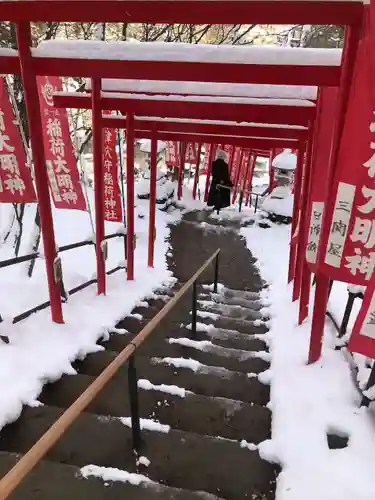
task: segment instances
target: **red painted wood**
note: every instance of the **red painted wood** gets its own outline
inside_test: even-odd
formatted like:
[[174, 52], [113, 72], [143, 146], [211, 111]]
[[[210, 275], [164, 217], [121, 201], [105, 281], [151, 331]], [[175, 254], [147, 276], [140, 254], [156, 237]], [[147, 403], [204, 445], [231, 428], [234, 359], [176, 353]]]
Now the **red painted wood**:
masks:
[[[294, 139], [303, 139], [307, 137], [307, 129], [295, 129], [271, 127], [242, 126], [238, 125], [222, 124], [217, 125], [202, 123], [170, 121], [157, 121], [136, 119], [134, 125], [136, 130], [152, 131], [152, 127], [157, 127], [159, 132], [165, 132], [169, 131], [173, 132], [210, 134], [242, 136], [268, 137]], [[103, 126], [115, 128], [126, 128], [126, 118], [117, 118], [115, 119], [103, 117]]]
[[206, 179], [204, 197], [204, 202], [207, 202], [208, 198], [210, 183], [210, 178], [212, 170], [212, 163], [214, 158], [214, 154], [216, 154], [216, 146], [215, 144], [211, 144], [210, 149], [208, 161], [208, 166]]
[[186, 150], [187, 144], [184, 140], [181, 144], [179, 163], [179, 169], [178, 186], [178, 190], [177, 192], [178, 196], [178, 200], [181, 200], [182, 196], [182, 192], [184, 173], [185, 164], [186, 156]]
[[157, 143], [156, 132], [154, 132], [151, 142], [150, 165], [150, 193], [149, 214], [148, 257], [148, 267], [154, 267], [154, 257], [155, 235], [155, 224], [156, 202], [156, 191], [157, 169]]
[[102, 114], [100, 108], [101, 81], [98, 79], [92, 79], [92, 127], [93, 149], [94, 175], [95, 216], [96, 234], [95, 233], [96, 243], [97, 277], [97, 291], [98, 295], [106, 293], [106, 272], [102, 246], [104, 243], [105, 230], [104, 225], [104, 182], [103, 159], [103, 152], [102, 145], [103, 145], [101, 120]]
[[199, 181], [199, 177], [200, 163], [201, 157], [202, 143], [199, 143], [198, 145], [197, 156], [197, 160], [195, 168], [194, 178], [193, 189], [192, 195], [194, 200], [196, 199], [197, 186]]
[[126, 200], [127, 204], [127, 209], [126, 213], [127, 219], [127, 276], [128, 280], [134, 280], [134, 199], [134, 131], [133, 127], [134, 117], [133, 113], [128, 113], [128, 119], [126, 131], [126, 188], [127, 196]]
[[[332, 185], [337, 164], [338, 153], [348, 105], [353, 73], [358, 47], [362, 33], [362, 26], [359, 24], [355, 26], [347, 29], [345, 35], [345, 46], [344, 50], [342, 79], [339, 91], [337, 117], [332, 144], [329, 166], [327, 174], [328, 178], [328, 185]], [[320, 358], [324, 331], [325, 313], [327, 308], [329, 284], [329, 279], [317, 272], [316, 277], [315, 297], [310, 340], [309, 363], [315, 362]], [[318, 256], [317, 260], [319, 264], [324, 257], [329, 235], [330, 223], [328, 216], [332, 213], [334, 201], [334, 197], [329, 194], [326, 201], [319, 245]]]
[[[316, 109], [312, 107], [287, 106], [271, 105], [206, 102], [163, 100], [133, 99], [126, 99], [104, 96], [101, 100], [103, 110], [117, 110], [125, 113], [130, 109], [138, 116], [151, 116], [167, 118], [179, 118], [220, 120], [224, 121], [253, 122], [306, 126], [315, 115]], [[74, 95], [54, 95], [54, 103], [56, 108], [75, 108], [90, 109], [90, 94], [76, 94]]]
[[98, 59], [86, 59], [39, 57], [32, 60], [38, 74], [57, 76], [86, 77], [99, 77], [104, 75], [108, 78], [194, 82], [248, 83], [267, 84], [337, 86], [340, 81], [341, 68], [337, 66], [314, 66], [284, 65], [246, 64], [175, 61], [110, 60]]
[[349, 24], [358, 22], [362, 14], [363, 6], [361, 2], [330, 1], [323, 2], [309, 1], [300, 2], [290, 1], [246, 1], [236, 0], [210, 1], [186, 0], [176, 1], [96, 0], [3, 0], [1, 7], [2, 19], [10, 21], [35, 21], [120, 22], [138, 23], [142, 22], [168, 24], [182, 23], [189, 24], [317, 24]]
[[52, 214], [47, 173], [45, 162], [42, 125], [40, 113], [40, 106], [37, 87], [36, 76], [33, 72], [30, 48], [32, 46], [30, 28], [29, 23], [18, 23], [16, 27], [17, 42], [20, 56], [22, 80], [25, 94], [25, 100], [28, 117], [30, 136], [30, 141], [34, 167], [35, 181], [41, 225], [47, 277], [51, 310], [52, 320], [57, 323], [64, 323], [63, 318], [59, 284], [56, 282], [54, 272], [54, 262], [57, 255]]
[[[297, 238], [295, 234], [298, 224], [299, 214], [301, 199], [302, 171], [303, 173], [304, 161], [305, 145], [301, 143], [298, 151], [297, 158], [297, 164], [295, 173], [296, 179], [294, 189], [293, 212], [291, 228], [290, 249], [289, 256], [288, 279], [288, 284], [294, 279], [295, 273], [296, 260]], [[273, 155], [270, 160], [272, 163]], [[272, 168], [271, 170], [273, 173], [274, 171]]]

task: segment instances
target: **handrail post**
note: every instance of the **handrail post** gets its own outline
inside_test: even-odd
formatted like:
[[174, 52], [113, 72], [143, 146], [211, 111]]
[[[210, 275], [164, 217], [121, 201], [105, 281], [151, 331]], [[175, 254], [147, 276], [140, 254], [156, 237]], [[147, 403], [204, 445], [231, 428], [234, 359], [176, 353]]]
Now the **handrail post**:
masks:
[[258, 195], [256, 195], [255, 198], [255, 204], [254, 213], [258, 212], [257, 211], [258, 205]]
[[193, 283], [192, 288], [193, 292], [192, 297], [192, 337], [196, 339], [197, 329], [197, 284], [196, 279]]
[[128, 384], [130, 405], [132, 434], [133, 450], [138, 454], [140, 450], [142, 442], [141, 439], [141, 433], [139, 412], [138, 389], [138, 384], [135, 361], [135, 357], [134, 354], [129, 357], [128, 362]]
[[239, 212], [243, 211], [242, 210], [242, 206], [244, 194], [243, 189], [240, 193], [239, 204]]
[[218, 289], [219, 268], [219, 257], [220, 253], [219, 252], [216, 256], [215, 260], [214, 277], [214, 286], [213, 290], [215, 294], [217, 293]]
[[345, 309], [342, 322], [340, 327], [339, 338], [343, 337], [345, 334], [347, 330], [348, 323], [350, 318], [356, 295], [354, 293], [350, 292], [348, 294], [348, 298]]

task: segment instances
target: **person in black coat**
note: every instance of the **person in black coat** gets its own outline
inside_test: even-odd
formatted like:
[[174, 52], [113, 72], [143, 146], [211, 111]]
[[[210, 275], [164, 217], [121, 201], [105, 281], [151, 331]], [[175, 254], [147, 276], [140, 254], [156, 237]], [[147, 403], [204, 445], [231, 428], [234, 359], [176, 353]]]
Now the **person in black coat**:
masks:
[[227, 161], [227, 155], [225, 151], [221, 149], [217, 149], [216, 158], [212, 165], [212, 178], [207, 203], [207, 207], [212, 207], [219, 212], [223, 208], [230, 206], [230, 188], [234, 186], [230, 179], [229, 169]]

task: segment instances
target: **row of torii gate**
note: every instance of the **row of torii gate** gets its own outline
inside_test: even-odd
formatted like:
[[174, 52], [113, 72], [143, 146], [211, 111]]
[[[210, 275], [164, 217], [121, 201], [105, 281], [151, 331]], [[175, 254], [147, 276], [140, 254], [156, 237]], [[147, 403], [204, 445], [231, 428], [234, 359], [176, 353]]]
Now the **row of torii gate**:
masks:
[[[303, 237], [310, 181], [316, 116], [319, 111], [320, 87], [339, 87], [339, 96], [330, 157], [326, 158], [328, 176], [334, 172], [348, 100], [353, 68], [360, 39], [365, 8], [361, 1], [217, 0], [24, 0], [0, 2], [0, 19], [16, 23], [18, 51], [0, 50], [0, 74], [21, 74], [24, 87], [42, 231], [53, 322], [63, 322], [60, 290], [54, 275], [56, 248], [43, 143], [43, 137], [36, 79], [37, 75], [89, 78], [85, 91], [55, 93], [54, 107], [92, 109], [92, 118], [96, 221], [96, 248], [98, 295], [106, 292], [106, 274], [102, 243], [104, 239], [104, 217], [102, 143], [103, 127], [126, 129], [127, 223], [127, 278], [134, 280], [134, 142], [136, 138], [151, 138], [151, 178], [149, 243], [153, 250], [155, 230], [156, 173], [157, 140], [234, 145], [255, 150], [270, 151], [274, 148], [290, 148], [298, 151], [292, 233], [296, 235], [291, 246], [289, 280], [294, 280], [294, 299], [300, 298], [302, 286], [311, 286], [306, 274]], [[174, 44], [83, 41], [48, 41], [32, 49], [30, 21], [164, 23], [209, 24], [345, 24], [345, 45], [341, 55], [341, 50], [218, 46]], [[321, 280], [315, 303], [313, 329], [323, 331], [326, 304], [319, 294], [329, 281], [328, 277]], [[307, 315], [306, 301], [301, 304], [300, 323]], [[103, 116], [103, 111], [118, 110], [122, 116]]]

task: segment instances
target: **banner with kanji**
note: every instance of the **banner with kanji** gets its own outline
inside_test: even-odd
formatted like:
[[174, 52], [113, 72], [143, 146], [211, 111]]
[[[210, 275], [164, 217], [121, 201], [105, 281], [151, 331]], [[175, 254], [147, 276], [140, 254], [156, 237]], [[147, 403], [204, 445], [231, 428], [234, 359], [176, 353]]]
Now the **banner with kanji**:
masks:
[[116, 150], [116, 133], [115, 129], [105, 128], [103, 130], [103, 160], [104, 182], [104, 217], [106, 221], [117, 222], [122, 222], [122, 209], [119, 184], [118, 179], [118, 160]]
[[204, 146], [205, 153], [204, 153], [203, 172], [205, 174], [207, 174], [210, 170], [209, 160], [210, 158], [210, 153], [212, 145], [207, 143], [205, 143]]
[[325, 248], [319, 249], [319, 257], [321, 270], [332, 279], [366, 286], [374, 275], [375, 263], [375, 113], [375, 85], [373, 57], [368, 39], [361, 43], [359, 50], [352, 89], [340, 146], [337, 169], [337, 174], [333, 189], [333, 208], [328, 215], [329, 227], [328, 242]]
[[62, 82], [60, 77], [38, 76], [37, 80], [40, 104], [46, 164], [52, 196], [56, 208], [63, 209], [67, 209], [86, 210], [86, 204], [79, 178], [79, 174], [71, 140], [69, 130], [69, 126], [68, 117], [66, 109], [57, 109], [53, 107], [53, 93], [62, 90]]
[[355, 322], [348, 345], [348, 351], [359, 353], [367, 357], [375, 358], [375, 284], [371, 284], [366, 289], [359, 314], [358, 315]]
[[166, 146], [166, 165], [169, 167], [174, 166], [178, 166], [179, 162], [178, 157], [178, 142], [176, 141], [167, 141]]
[[[319, 91], [318, 106], [313, 144], [311, 189], [309, 201], [309, 208], [307, 214], [309, 224], [307, 227], [308, 234], [306, 240], [306, 259], [310, 268], [315, 270], [317, 259], [319, 241], [323, 217], [324, 205], [328, 188], [328, 180], [327, 171], [329, 163], [335, 120], [337, 105], [337, 88], [333, 87], [321, 87]], [[302, 200], [305, 204], [308, 200]]]
[[186, 162], [193, 164], [195, 164], [197, 160], [197, 147], [196, 143], [194, 143], [188, 142], [186, 148], [186, 154], [185, 156]]
[[15, 122], [15, 116], [9, 98], [3, 78], [0, 78], [0, 202], [5, 203], [25, 203], [35, 201], [36, 197], [30, 170], [27, 164], [26, 156], [19, 130]]

